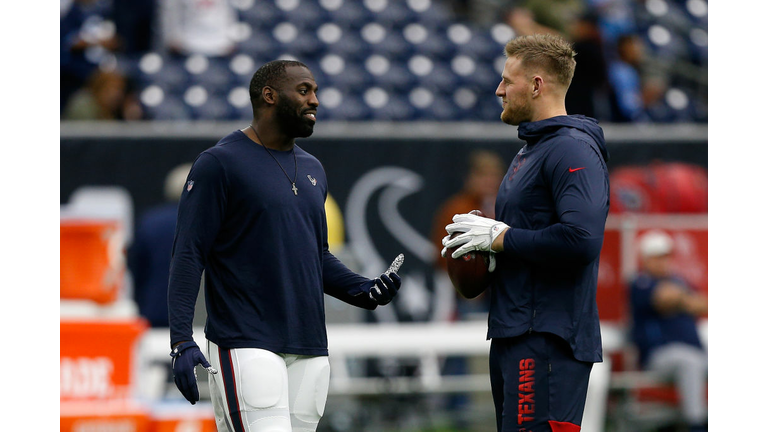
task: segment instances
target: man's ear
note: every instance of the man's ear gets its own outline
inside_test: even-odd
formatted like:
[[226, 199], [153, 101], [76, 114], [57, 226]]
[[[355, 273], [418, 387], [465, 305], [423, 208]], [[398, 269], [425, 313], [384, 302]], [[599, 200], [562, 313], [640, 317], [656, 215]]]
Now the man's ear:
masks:
[[271, 87], [269, 86], [264, 86], [262, 89], [262, 97], [264, 101], [267, 105], [271, 105], [276, 103], [277, 95], [277, 91]]
[[541, 93], [543, 85], [543, 79], [541, 76], [537, 75], [533, 77], [532, 93], [532, 97], [537, 97], [541, 95]]

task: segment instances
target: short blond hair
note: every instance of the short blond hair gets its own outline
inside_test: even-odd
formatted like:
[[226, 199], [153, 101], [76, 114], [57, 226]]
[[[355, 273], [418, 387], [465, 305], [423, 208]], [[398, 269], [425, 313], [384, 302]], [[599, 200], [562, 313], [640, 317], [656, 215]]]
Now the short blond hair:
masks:
[[524, 68], [529, 69], [537, 69], [552, 75], [566, 90], [570, 85], [574, 73], [576, 62], [575, 58], [576, 54], [571, 44], [560, 36], [549, 34], [534, 34], [517, 37], [511, 40], [505, 45], [505, 53], [507, 57], [515, 57], [520, 59]]

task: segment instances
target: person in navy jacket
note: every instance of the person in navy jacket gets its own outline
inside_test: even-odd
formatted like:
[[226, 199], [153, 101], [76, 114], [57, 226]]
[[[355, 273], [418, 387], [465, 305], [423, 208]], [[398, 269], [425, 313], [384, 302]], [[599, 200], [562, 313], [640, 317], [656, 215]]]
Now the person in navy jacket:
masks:
[[[396, 273], [401, 261], [373, 280], [350, 271], [328, 249], [325, 201], [329, 192], [323, 165], [293, 141], [312, 135], [319, 104], [315, 78], [304, 63], [279, 60], [264, 65], [256, 71], [249, 85], [254, 114], [253, 123], [224, 137], [217, 144], [201, 153], [194, 161], [180, 199], [168, 286], [169, 321], [174, 379], [180, 391], [193, 405], [199, 398], [194, 366], [201, 364], [208, 370], [212, 401], [218, 430], [236, 432], [315, 430], [324, 410], [330, 378], [324, 304], [324, 293], [356, 306], [371, 310], [391, 302], [402, 282]], [[193, 314], [203, 272], [207, 315], [205, 330], [209, 363], [193, 339]]]
[[[443, 257], [449, 248], [458, 247], [451, 257], [456, 258], [472, 250], [491, 251], [489, 270], [495, 275], [490, 287], [491, 300], [487, 338], [492, 339], [489, 362], [498, 431], [580, 431], [589, 378], [593, 363], [603, 361], [596, 294], [599, 259], [609, 205], [608, 155], [602, 130], [594, 119], [579, 115], [568, 115], [565, 108], [565, 96], [575, 68], [575, 53], [568, 42], [555, 35], [533, 35], [514, 38], [505, 47], [507, 59], [496, 94], [502, 101], [501, 121], [518, 127], [518, 136], [526, 143], [513, 160], [499, 188], [494, 219], [468, 214], [455, 215], [443, 241]], [[450, 240], [450, 234], [463, 233]]]

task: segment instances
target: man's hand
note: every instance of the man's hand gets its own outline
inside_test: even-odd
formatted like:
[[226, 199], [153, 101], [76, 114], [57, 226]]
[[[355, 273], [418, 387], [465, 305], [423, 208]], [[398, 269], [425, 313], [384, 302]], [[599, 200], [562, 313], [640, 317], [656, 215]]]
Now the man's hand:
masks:
[[668, 315], [683, 312], [695, 316], [706, 314], [708, 310], [708, 303], [707, 298], [698, 293], [690, 291], [686, 288], [673, 281], [660, 281], [654, 291], [652, 300], [655, 308], [661, 315]]
[[401, 279], [397, 274], [393, 273], [388, 276], [384, 274], [372, 281], [372, 285], [369, 291], [369, 297], [379, 305], [385, 305], [391, 302], [394, 297], [397, 293], [401, 285]]
[[[451, 256], [455, 259], [469, 252], [476, 250], [490, 252], [492, 257], [495, 251], [491, 248], [497, 238], [507, 230], [509, 226], [502, 222], [497, 221], [493, 219], [470, 214], [458, 214], [453, 217], [453, 223], [446, 226], [446, 230], [449, 234], [443, 240], [443, 249], [440, 254], [445, 257], [449, 248], [458, 247]], [[450, 236], [457, 232], [461, 234], [451, 239]], [[492, 259], [491, 265], [495, 268], [495, 259]], [[489, 267], [489, 272], [494, 270]]]
[[397, 273], [403, 261], [403, 255], [399, 254], [395, 259], [388, 269], [379, 277], [371, 281], [370, 282], [369, 295], [370, 299], [374, 301], [379, 305], [385, 305], [391, 302], [397, 293], [401, 285], [401, 279]]
[[200, 364], [207, 369], [209, 373], [214, 374], [219, 372], [212, 367], [200, 350], [197, 344], [193, 341], [189, 341], [181, 343], [175, 347], [171, 353], [172, 361], [172, 366], [175, 384], [185, 398], [193, 405], [199, 400], [199, 393], [197, 385], [197, 378], [195, 368], [196, 364]]

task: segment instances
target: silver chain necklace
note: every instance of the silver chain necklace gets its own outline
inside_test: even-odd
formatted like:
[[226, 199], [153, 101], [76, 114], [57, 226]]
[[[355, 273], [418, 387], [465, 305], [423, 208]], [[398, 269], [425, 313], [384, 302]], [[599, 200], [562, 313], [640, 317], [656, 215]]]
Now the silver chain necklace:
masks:
[[292, 186], [291, 188], [295, 196], [299, 195], [298, 194], [298, 188], [296, 187], [297, 171], [298, 173], [297, 158], [295, 152], [295, 147], [291, 149], [294, 157], [295, 167], [295, 173], [293, 181], [276, 158], [266, 146], [258, 134], [254, 127], [250, 124], [250, 128], [254, 131], [261, 145], [273, 159], [278, 165], [285, 175], [287, 179], [291, 182]]

